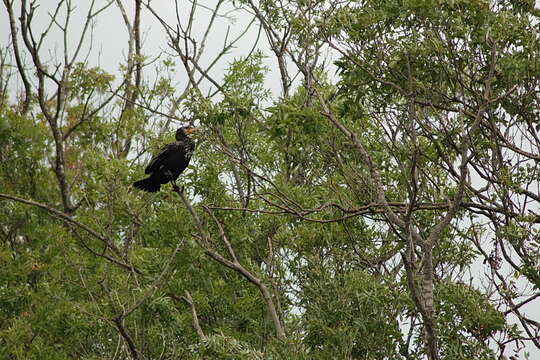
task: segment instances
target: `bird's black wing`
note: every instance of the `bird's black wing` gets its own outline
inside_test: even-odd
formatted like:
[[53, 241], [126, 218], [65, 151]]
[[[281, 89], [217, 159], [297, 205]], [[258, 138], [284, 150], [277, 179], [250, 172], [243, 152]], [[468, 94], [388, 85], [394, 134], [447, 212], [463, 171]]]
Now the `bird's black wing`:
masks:
[[178, 156], [179, 147], [175, 143], [166, 145], [156, 156], [155, 155], [145, 169], [145, 174], [149, 174], [155, 172], [160, 169], [161, 165], [166, 162], [169, 157], [174, 156]]

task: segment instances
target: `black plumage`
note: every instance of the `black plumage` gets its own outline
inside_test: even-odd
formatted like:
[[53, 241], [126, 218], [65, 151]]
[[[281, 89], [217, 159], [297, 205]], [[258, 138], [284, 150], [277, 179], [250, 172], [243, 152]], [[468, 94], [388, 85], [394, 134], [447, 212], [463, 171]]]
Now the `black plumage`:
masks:
[[145, 170], [145, 174], [151, 174], [148, 178], [134, 182], [133, 186], [142, 190], [150, 192], [157, 192], [160, 188], [161, 184], [165, 184], [171, 182], [174, 190], [177, 190], [176, 180], [188, 165], [195, 147], [195, 143], [188, 135], [192, 133], [196, 128], [188, 126], [179, 128], [176, 132], [176, 142], [168, 144], [151, 160]]

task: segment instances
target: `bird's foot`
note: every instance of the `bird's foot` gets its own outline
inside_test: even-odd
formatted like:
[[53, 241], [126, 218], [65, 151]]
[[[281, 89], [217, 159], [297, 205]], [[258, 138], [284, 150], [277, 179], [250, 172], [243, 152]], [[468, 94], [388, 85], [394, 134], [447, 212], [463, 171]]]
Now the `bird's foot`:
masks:
[[172, 183], [173, 192], [179, 193], [179, 194], [184, 192], [184, 186], [181, 187], [181, 188], [176, 185], [176, 183]]

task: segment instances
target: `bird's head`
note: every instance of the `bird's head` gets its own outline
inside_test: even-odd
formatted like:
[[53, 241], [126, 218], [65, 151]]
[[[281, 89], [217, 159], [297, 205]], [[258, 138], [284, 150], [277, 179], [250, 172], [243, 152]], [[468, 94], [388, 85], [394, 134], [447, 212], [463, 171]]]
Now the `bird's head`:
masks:
[[191, 134], [195, 131], [197, 130], [197, 128], [192, 126], [187, 126], [179, 128], [176, 132], [176, 139], [179, 140], [182, 138]]

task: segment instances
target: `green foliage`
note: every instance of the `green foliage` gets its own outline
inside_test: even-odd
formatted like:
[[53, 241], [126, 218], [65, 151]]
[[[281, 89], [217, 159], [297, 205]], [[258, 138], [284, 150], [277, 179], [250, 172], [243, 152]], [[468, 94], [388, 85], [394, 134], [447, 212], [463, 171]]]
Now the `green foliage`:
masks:
[[[509, 245], [520, 261], [514, 277], [540, 288], [537, 214], [519, 210], [536, 198], [529, 189], [540, 180], [533, 146], [516, 152], [530, 156], [525, 162], [503, 157], [515, 150], [507, 134], [522, 131], [524, 141], [537, 124], [537, 91], [539, 38], [533, 28], [538, 15], [532, 1], [439, 0], [322, 2], [264, 2], [257, 10], [288, 43], [280, 50], [301, 71], [286, 97], [275, 98], [267, 86], [271, 72], [266, 54], [259, 50], [231, 62], [224, 72], [216, 97], [191, 83], [181, 95], [173, 77], [179, 63], [194, 65], [195, 57], [168, 57], [156, 60], [156, 76], [150, 80], [146, 71], [137, 86], [127, 64], [120, 64], [122, 79], [80, 62], [66, 69], [61, 96], [33, 97], [29, 112], [19, 113], [16, 106], [0, 107], [0, 247], [0, 349], [0, 359], [73, 359], [131, 358], [134, 345], [141, 359], [421, 359], [426, 357], [422, 288], [429, 269], [435, 286], [433, 320], [440, 359], [495, 359], [505, 351], [495, 345], [523, 339], [518, 327], [510, 325], [504, 309], [487, 290], [466, 285], [472, 266], [497, 271], [499, 247]], [[130, 185], [142, 177], [149, 157], [174, 140], [174, 120], [156, 118], [157, 111], [201, 126], [192, 163], [178, 181], [191, 208], [166, 183], [158, 193], [142, 193]], [[328, 74], [316, 63], [327, 45], [338, 52], [337, 75]], [[463, 158], [467, 159], [462, 205], [452, 214], [449, 209], [459, 193]], [[518, 290], [498, 284], [505, 299], [517, 300]], [[130, 60], [146, 69], [148, 57], [138, 54]], [[453, 217], [439, 233], [432, 232], [449, 214]], [[526, 199], [522, 207], [505, 205], [516, 199]], [[493, 249], [482, 242], [493, 237]], [[122, 81], [116, 96], [109, 92]], [[471, 129], [478, 117], [480, 131]], [[279, 319], [272, 317], [270, 301]], [[471, 140], [463, 151], [464, 138]]]
[[249, 345], [240, 342], [234, 338], [226, 336], [222, 334], [216, 334], [203, 339], [200, 343], [190, 347], [189, 351], [190, 353], [185, 359], [205, 359], [209, 358], [216, 359], [231, 359], [254, 360], [264, 359], [265, 358], [261, 352], [250, 348]]
[[45, 164], [48, 144], [47, 131], [43, 123], [35, 124], [32, 120], [17, 114], [5, 108], [0, 108], [0, 161], [7, 166], [0, 167], [1, 174], [0, 183], [2, 188], [12, 193], [25, 194], [36, 199], [43, 199], [49, 190], [47, 186], [47, 181], [41, 182], [38, 180], [43, 178], [51, 180], [52, 173], [47, 168]]
[[[437, 294], [439, 314], [439, 319], [445, 326], [440, 328], [442, 343], [442, 352], [447, 359], [495, 359], [495, 353], [485, 345], [485, 341], [496, 332], [505, 331], [505, 322], [504, 314], [494, 308], [480, 291], [464, 284], [443, 281], [437, 285]], [[467, 338], [467, 334], [472, 335], [477, 341]]]
[[114, 80], [114, 76], [97, 67], [89, 68], [83, 63], [74, 64], [68, 84], [69, 93], [74, 98], [82, 102], [86, 101], [86, 97], [95, 92], [104, 93], [108, 90]]
[[336, 276], [326, 273], [325, 268], [318, 268], [312, 261], [305, 269], [307, 279], [303, 285], [304, 299], [302, 303], [305, 312], [303, 316], [305, 321], [306, 335], [305, 341], [311, 350], [311, 356], [315, 359], [325, 359], [333, 357], [341, 358], [400, 359], [397, 349], [401, 335], [397, 321], [393, 321], [399, 313], [403, 312], [403, 299], [399, 297], [399, 293], [393, 291], [384, 285], [381, 280], [369, 275], [361, 270], [353, 270], [342, 272]]

